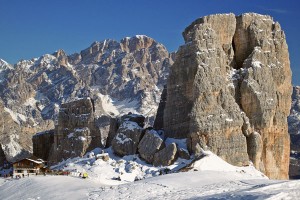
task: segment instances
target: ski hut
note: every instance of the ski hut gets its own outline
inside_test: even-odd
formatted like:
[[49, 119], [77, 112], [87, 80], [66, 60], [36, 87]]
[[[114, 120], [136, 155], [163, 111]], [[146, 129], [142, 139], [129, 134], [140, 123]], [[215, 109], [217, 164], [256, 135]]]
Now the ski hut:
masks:
[[17, 161], [13, 163], [13, 175], [14, 177], [18, 176], [22, 177], [24, 174], [24, 176], [31, 175], [35, 175], [39, 173], [43, 170], [45, 169], [45, 161], [34, 156], [27, 158]]

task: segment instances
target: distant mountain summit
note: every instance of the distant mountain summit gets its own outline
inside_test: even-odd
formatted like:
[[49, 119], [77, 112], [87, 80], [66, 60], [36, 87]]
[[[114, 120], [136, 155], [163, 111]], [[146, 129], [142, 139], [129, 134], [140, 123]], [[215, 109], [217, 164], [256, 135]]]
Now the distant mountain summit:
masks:
[[[52, 54], [46, 54], [38, 58], [34, 58], [30, 60], [22, 60], [13, 66], [0, 59], [0, 100], [3, 104], [2, 115], [10, 119], [15, 126], [21, 127], [21, 130], [12, 127], [11, 129], [7, 128], [6, 133], [0, 132], [0, 142], [3, 145], [8, 144], [13, 140], [3, 140], [2, 134], [14, 135], [13, 141], [20, 145], [20, 149], [24, 149], [27, 152], [32, 152], [32, 147], [31, 138], [33, 133], [54, 128], [54, 122], [58, 113], [61, 104], [78, 98], [87, 97], [92, 98], [95, 105], [95, 112], [96, 116], [116, 116], [125, 113], [131, 112], [145, 115], [149, 124], [153, 123], [154, 117], [160, 98], [161, 93], [166, 81], [170, 67], [173, 63], [173, 58], [174, 54], [170, 54], [164, 46], [148, 36], [141, 35], [137, 35], [132, 37], [126, 37], [119, 42], [114, 40], [109, 39], [99, 42], [95, 42], [89, 47], [79, 53], [71, 55], [67, 55], [63, 50], [59, 50]], [[2, 148], [5, 155], [10, 155], [6, 148]], [[27, 138], [26, 142], [22, 142], [23, 138]], [[5, 122], [1, 123], [6, 126]]]

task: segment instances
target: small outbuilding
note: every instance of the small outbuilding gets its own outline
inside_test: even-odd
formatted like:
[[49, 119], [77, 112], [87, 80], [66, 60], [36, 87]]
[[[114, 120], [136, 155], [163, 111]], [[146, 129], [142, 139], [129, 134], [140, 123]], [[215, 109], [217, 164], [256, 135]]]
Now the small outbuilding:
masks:
[[20, 160], [13, 163], [13, 176], [16, 177], [18, 176], [23, 177], [21, 176], [35, 175], [45, 170], [45, 161], [34, 156], [31, 156], [31, 157]]

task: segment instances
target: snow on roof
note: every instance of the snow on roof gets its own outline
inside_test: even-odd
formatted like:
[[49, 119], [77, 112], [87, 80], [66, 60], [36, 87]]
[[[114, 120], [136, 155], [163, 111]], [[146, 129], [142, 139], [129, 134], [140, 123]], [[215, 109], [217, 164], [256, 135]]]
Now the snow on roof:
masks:
[[25, 158], [25, 159], [35, 163], [40, 164], [44, 163], [45, 162], [41, 159], [35, 160], [29, 158]]

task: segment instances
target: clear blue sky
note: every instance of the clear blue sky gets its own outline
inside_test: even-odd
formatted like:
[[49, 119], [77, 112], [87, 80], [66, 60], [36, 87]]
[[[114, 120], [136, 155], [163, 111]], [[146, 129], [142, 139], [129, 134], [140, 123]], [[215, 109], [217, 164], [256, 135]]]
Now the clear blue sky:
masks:
[[0, 0], [0, 58], [1, 58], [13, 64], [22, 59], [30, 59], [48, 53], [52, 53], [58, 49], [63, 49], [69, 54], [80, 51], [86, 48], [94, 41], [100, 41], [109, 38], [119, 40], [126, 36], [131, 36], [139, 34], [145, 34], [164, 44], [170, 51], [175, 51], [183, 42], [181, 34], [185, 27], [197, 18], [210, 14], [232, 12], [236, 14], [240, 14], [246, 12], [256, 12], [262, 14], [269, 14], [280, 23], [286, 34], [290, 52], [290, 56], [293, 73], [293, 84], [300, 85], [300, 25], [299, 21], [300, 17], [300, 0], [294, 0], [178, 0], [67, 0]]

